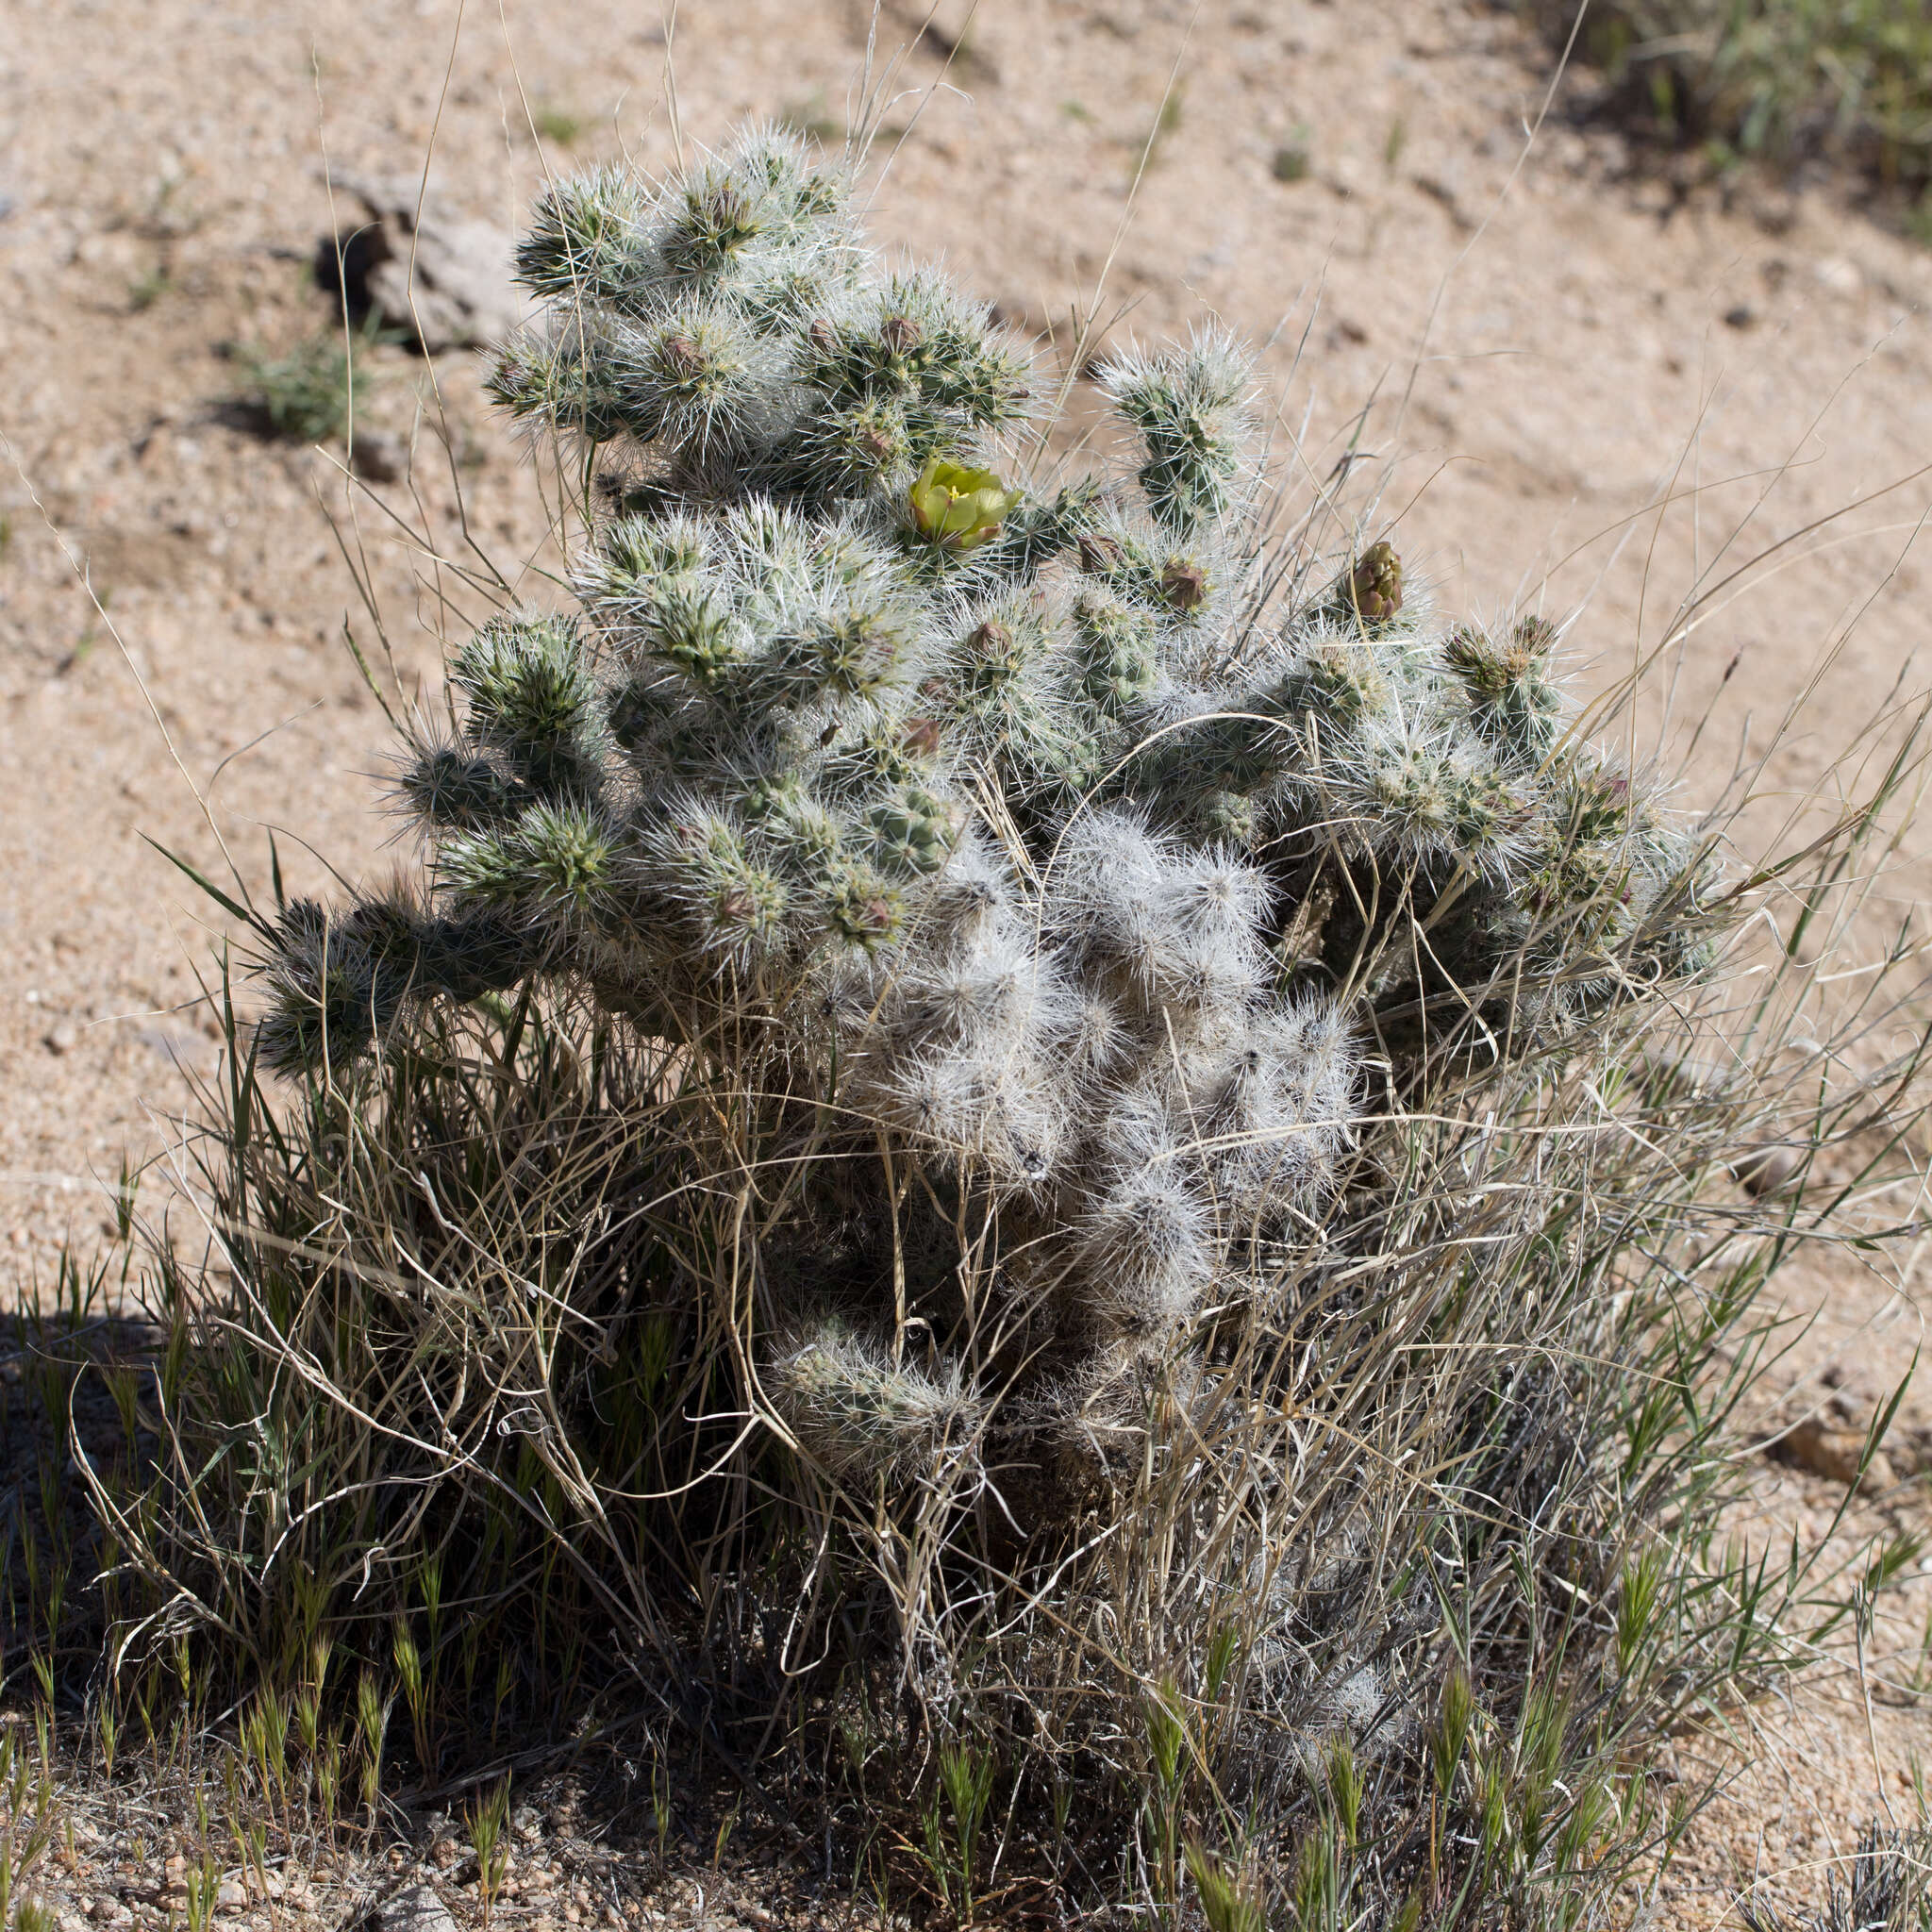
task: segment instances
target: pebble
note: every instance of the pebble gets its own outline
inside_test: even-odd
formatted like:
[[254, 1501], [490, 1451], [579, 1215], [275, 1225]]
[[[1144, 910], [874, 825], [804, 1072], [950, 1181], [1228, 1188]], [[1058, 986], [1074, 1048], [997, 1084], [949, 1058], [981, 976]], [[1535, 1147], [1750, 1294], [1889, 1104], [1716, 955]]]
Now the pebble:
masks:
[[434, 1890], [425, 1883], [405, 1889], [380, 1906], [375, 1916], [377, 1932], [456, 1932], [455, 1921]]
[[389, 431], [357, 429], [352, 451], [352, 464], [356, 474], [364, 480], [375, 483], [391, 483], [401, 480], [408, 468], [408, 452], [401, 439]]

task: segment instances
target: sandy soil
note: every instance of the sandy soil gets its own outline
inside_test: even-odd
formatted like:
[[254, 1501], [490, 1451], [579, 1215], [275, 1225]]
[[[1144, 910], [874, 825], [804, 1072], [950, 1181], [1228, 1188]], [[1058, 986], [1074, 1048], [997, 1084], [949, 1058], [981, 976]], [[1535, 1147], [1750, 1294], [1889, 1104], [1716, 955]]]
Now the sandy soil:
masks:
[[[983, 0], [968, 29], [952, 0], [898, 72], [884, 119], [906, 133], [874, 195], [877, 234], [945, 258], [1013, 319], [1071, 348], [1076, 312], [1152, 337], [1212, 311], [1257, 341], [1310, 474], [1325, 474], [1362, 410], [1402, 551], [1460, 608], [1527, 600], [1577, 622], [1586, 678], [1607, 679], [1667, 641], [1682, 599], [1774, 545], [1764, 569], [1715, 595], [1675, 654], [1677, 719], [1713, 716], [1688, 781], [1707, 796], [1800, 705], [1767, 771], [1756, 828], [1829, 776], [1840, 748], [1915, 671], [1932, 425], [1932, 257], [1864, 222], [1825, 185], [1796, 194], [1757, 180], [1687, 192], [1557, 111], [1528, 148], [1546, 68], [1507, 15], [1474, 5], [1147, 0]], [[120, 1163], [152, 1154], [216, 1049], [198, 994], [222, 926], [152, 844], [265, 885], [272, 827], [292, 885], [390, 863], [376, 801], [384, 723], [339, 641], [345, 617], [374, 645], [329, 522], [368, 563], [405, 684], [436, 676], [438, 610], [401, 531], [320, 456], [259, 441], [222, 407], [239, 378], [227, 343], [282, 347], [327, 321], [308, 263], [331, 218], [321, 157], [374, 172], [420, 170], [460, 208], [512, 226], [547, 173], [624, 152], [660, 165], [672, 151], [663, 25], [651, 8], [596, 0], [411, 4], [49, 0], [11, 10], [0, 47], [0, 1261], [11, 1292], [52, 1274], [61, 1241], [106, 1241]], [[1673, 1924], [1712, 1924], [1754, 1871], [1842, 1854], [1863, 1817], [1910, 1811], [1908, 1754], [1932, 1740], [1925, 1708], [1874, 1702], [1840, 1670], [1790, 1710], [1763, 1712], [1754, 1772], [1701, 1825], [1665, 1905]], [[860, 0], [683, 0], [674, 51], [682, 127], [700, 139], [754, 113], [842, 122], [871, 22]], [[533, 475], [482, 408], [471, 357], [371, 356], [361, 420], [417, 439], [416, 508], [452, 543], [458, 478], [471, 532], [506, 569], [537, 554], [548, 519]], [[1860, 1416], [1907, 1368], [1921, 1335], [1917, 1285], [1848, 1271], [1794, 1276], [1793, 1307], [1821, 1317], [1789, 1378], [1838, 1373], [1840, 1406]], [[1834, 1508], [1830, 1485], [1765, 1465], [1760, 1529]], [[1924, 1483], [1856, 1507], [1865, 1531], [1924, 1516]], [[1922, 1582], [1871, 1642], [1908, 1652], [1926, 1617]], [[1881, 895], [1902, 914], [1927, 883], [1923, 855], [1905, 853]], [[532, 135], [530, 109], [576, 117], [571, 147]], [[880, 52], [903, 46], [919, 18], [887, 10]], [[446, 415], [463, 460], [452, 469], [429, 432]], [[1303, 178], [1275, 178], [1285, 146], [1306, 150]]]

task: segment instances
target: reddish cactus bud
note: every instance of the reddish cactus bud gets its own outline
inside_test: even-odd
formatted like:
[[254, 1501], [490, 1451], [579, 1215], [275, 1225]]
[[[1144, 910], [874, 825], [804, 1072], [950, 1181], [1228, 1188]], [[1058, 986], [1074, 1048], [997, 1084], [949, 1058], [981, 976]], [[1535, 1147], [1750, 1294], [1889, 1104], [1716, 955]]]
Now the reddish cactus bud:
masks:
[[930, 717], [916, 717], [908, 723], [901, 736], [901, 746], [908, 756], [917, 758], [928, 758], [937, 755], [943, 739], [939, 721]]
[[1399, 612], [1404, 602], [1403, 569], [1398, 554], [1385, 540], [1371, 546], [1357, 562], [1341, 585], [1341, 603], [1369, 624], [1387, 622]]
[[1100, 533], [1082, 533], [1078, 540], [1078, 552], [1081, 569], [1091, 574], [1106, 575], [1119, 569], [1124, 558], [1124, 547], [1115, 540]]
[[1207, 600], [1209, 585], [1208, 573], [1204, 565], [1192, 558], [1177, 558], [1169, 562], [1161, 575], [1160, 585], [1163, 600], [1174, 610], [1185, 613], [1197, 609]]

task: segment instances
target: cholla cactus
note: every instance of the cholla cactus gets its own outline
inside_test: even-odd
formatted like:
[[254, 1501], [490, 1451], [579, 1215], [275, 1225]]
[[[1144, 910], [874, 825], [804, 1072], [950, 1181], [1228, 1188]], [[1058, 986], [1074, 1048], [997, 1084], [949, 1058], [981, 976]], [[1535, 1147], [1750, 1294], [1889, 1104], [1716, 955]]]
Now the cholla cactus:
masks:
[[[1034, 417], [1031, 355], [940, 275], [883, 267], [848, 213], [848, 179], [783, 135], [761, 131], [663, 185], [608, 171], [549, 192], [518, 258], [549, 320], [500, 359], [491, 387], [513, 416], [586, 455], [595, 515], [571, 579], [576, 608], [503, 610], [454, 652], [461, 738], [413, 742], [398, 788], [430, 848], [431, 899], [291, 910], [274, 934], [269, 1058], [338, 1075], [432, 999], [470, 1000], [538, 976], [565, 982], [709, 1063], [782, 1064], [789, 1120], [824, 1153], [796, 1193], [797, 1261], [768, 1264], [780, 1303], [762, 1383], [791, 1434], [835, 1477], [908, 1475], [980, 1432], [986, 1378], [1037, 1382], [1029, 1427], [1138, 1350], [1185, 1345], [1203, 1308], [1251, 1290], [1349, 1151], [1372, 1038], [1391, 1079], [1436, 1035], [1495, 1042], [1513, 1026], [1561, 1024], [1627, 974], [1652, 972], [1699, 877], [1651, 801], [1564, 734], [1545, 624], [1448, 628], [1386, 540], [1295, 571], [1264, 544], [1250, 364], [1222, 332], [1114, 364], [1105, 388], [1142, 449], [1138, 468], [1037, 492], [1007, 439]], [[940, 1233], [993, 1215], [970, 1294]], [[800, 1326], [832, 1277], [845, 1307], [836, 1323]]]

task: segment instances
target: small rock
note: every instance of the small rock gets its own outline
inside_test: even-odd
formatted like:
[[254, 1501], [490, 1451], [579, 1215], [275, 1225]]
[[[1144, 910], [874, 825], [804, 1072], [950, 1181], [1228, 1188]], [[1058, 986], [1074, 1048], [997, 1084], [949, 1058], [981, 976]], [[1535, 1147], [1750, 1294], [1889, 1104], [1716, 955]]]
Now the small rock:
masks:
[[1752, 1194], [1761, 1197], [1774, 1195], [1788, 1190], [1798, 1177], [1805, 1164], [1807, 1150], [1781, 1143], [1764, 1143], [1747, 1151], [1732, 1163], [1731, 1172], [1735, 1179]]
[[44, 1042], [48, 1049], [58, 1057], [73, 1051], [78, 1042], [78, 1032], [72, 1024], [62, 1023], [52, 1029], [44, 1038]]
[[1864, 277], [1857, 264], [1842, 257], [1824, 258], [1815, 265], [1813, 273], [1818, 282], [1834, 292], [1846, 295], [1857, 294], [1862, 289]]
[[[1779, 1458], [1828, 1480], [1850, 1486], [1856, 1480], [1867, 1436], [1863, 1430], [1835, 1427], [1822, 1417], [1807, 1417], [1785, 1435], [1774, 1448]], [[1875, 1452], [1866, 1469], [1861, 1488], [1868, 1491], [1890, 1489], [1897, 1478], [1883, 1447]]]
[[244, 1907], [248, 1904], [248, 1895], [244, 1888], [234, 1878], [226, 1878], [222, 1881], [216, 1892], [215, 1903], [219, 1907], [235, 1910]]
[[355, 433], [351, 452], [352, 466], [356, 474], [365, 480], [377, 483], [394, 483], [402, 478], [408, 467], [408, 450], [400, 438], [386, 431], [358, 429]]
[[420, 185], [416, 180], [337, 174], [334, 184], [361, 202], [371, 219], [358, 228], [346, 219], [339, 266], [335, 239], [325, 237], [318, 247], [317, 276], [333, 286], [339, 278], [351, 309], [369, 309], [413, 340], [425, 353], [498, 343], [514, 331], [522, 317], [522, 304], [512, 279], [513, 242], [508, 232], [487, 223], [466, 219], [427, 198], [419, 205]]
[[1746, 329], [1752, 326], [1756, 320], [1756, 313], [1749, 305], [1739, 304], [1726, 310], [1723, 318], [1726, 325], [1739, 330]]
[[1445, 209], [1458, 229], [1467, 232], [1477, 226], [1476, 219], [1465, 207], [1461, 197], [1459, 176], [1452, 167], [1435, 171], [1419, 173], [1411, 177], [1415, 187], [1434, 199]]
[[407, 1888], [378, 1907], [375, 1915], [376, 1932], [456, 1932], [455, 1921], [433, 1889], [425, 1883]]

